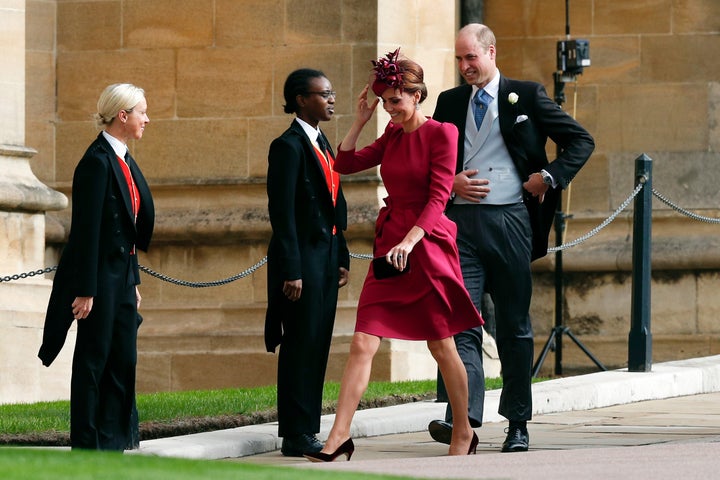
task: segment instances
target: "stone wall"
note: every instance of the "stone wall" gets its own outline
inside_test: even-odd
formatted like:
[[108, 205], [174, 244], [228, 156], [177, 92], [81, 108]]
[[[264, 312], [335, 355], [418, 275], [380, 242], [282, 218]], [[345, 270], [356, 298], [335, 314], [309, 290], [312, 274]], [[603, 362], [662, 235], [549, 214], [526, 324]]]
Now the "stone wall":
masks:
[[[109, 82], [130, 81], [146, 89], [151, 121], [142, 140], [129, 147], [152, 184], [159, 221], [151, 250], [140, 262], [156, 271], [184, 280], [207, 281], [233, 276], [263, 259], [269, 234], [264, 183], [268, 144], [289, 125], [291, 117], [282, 113], [282, 83], [289, 72], [300, 65], [323, 69], [338, 92], [335, 118], [322, 127], [336, 144], [351, 124], [355, 98], [369, 76], [369, 61], [399, 46], [425, 67], [430, 95], [423, 110], [431, 115], [438, 92], [458, 82], [452, 47], [458, 19], [455, 0], [414, 0], [410, 2], [352, 0], [27, 0], [26, 143], [39, 151], [31, 161], [36, 176], [52, 187], [69, 195], [73, 167], [97, 132], [90, 118], [100, 91]], [[566, 85], [567, 101], [563, 106], [588, 128], [597, 140], [597, 150], [566, 196], [571, 214], [565, 239], [576, 239], [601, 223], [633, 190], [633, 160], [644, 151], [654, 160], [654, 187], [683, 206], [704, 215], [717, 216], [718, 77], [718, 62], [704, 61], [720, 41], [720, 3], [713, 0], [629, 0], [624, 2], [570, 1], [571, 35], [589, 40], [592, 63], [574, 84]], [[144, 323], [140, 331], [139, 390], [147, 391], [266, 384], [274, 383], [275, 356], [263, 352], [261, 335], [265, 303], [265, 269], [261, 269], [226, 286], [198, 289], [173, 285], [145, 275], [142, 286]], [[717, 301], [710, 294], [718, 287], [717, 226], [691, 221], [655, 201], [653, 236], [655, 281], [652, 299], [655, 361], [718, 353]], [[626, 363], [630, 305], [631, 213], [629, 209], [599, 235], [563, 255], [567, 273], [566, 324], [610, 367]], [[498, 63], [504, 75], [543, 82], [552, 96], [556, 41], [565, 37], [564, 1], [558, 0], [485, 0], [484, 18], [498, 36]], [[377, 175], [368, 172], [343, 179], [350, 206], [350, 248], [354, 253], [369, 253], [380, 191]], [[328, 379], [339, 379], [367, 261], [353, 258], [351, 284], [342, 290]], [[426, 352], [417, 346], [388, 341], [375, 362], [374, 378], [421, 377], [434, 370]], [[553, 257], [536, 262], [536, 285], [532, 311], [539, 348], [553, 325]], [[53, 263], [68, 226], [70, 209], [48, 216], [49, 263]], [[375, 127], [366, 131], [360, 143], [371, 141], [389, 118], [380, 111]], [[568, 366], [583, 366], [587, 361], [570, 346], [564, 355]]]

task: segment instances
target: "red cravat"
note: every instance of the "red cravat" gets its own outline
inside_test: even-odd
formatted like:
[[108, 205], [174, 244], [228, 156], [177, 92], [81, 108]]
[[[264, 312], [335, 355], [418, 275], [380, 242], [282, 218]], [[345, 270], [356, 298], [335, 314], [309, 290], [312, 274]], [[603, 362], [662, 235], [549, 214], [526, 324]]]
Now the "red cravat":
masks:
[[123, 172], [128, 188], [130, 196], [131, 202], [131, 206], [134, 219], [136, 221], [139, 208], [140, 201], [139, 192], [133, 179], [128, 165], [125, 160], [118, 156], [119, 163]]
[[[139, 192], [133, 179], [128, 165], [122, 157], [118, 156], [118, 160], [124, 175], [130, 195], [133, 218], [134, 222], [136, 222], [139, 209], [140, 201]], [[130, 253], [133, 256], [135, 253], [135, 248], [134, 245]]]
[[[323, 148], [324, 152], [316, 146], [315, 147], [316, 154], [324, 172], [326, 181], [332, 200], [334, 207], [336, 204], [337, 194], [340, 184], [340, 175], [333, 170], [334, 163], [334, 159], [328, 148]], [[325, 143], [320, 135], [318, 135], [318, 144], [323, 145]], [[336, 227], [333, 225], [333, 234], [336, 234]]]
[[325, 175], [327, 185], [332, 197], [333, 205], [336, 205], [337, 191], [339, 186], [340, 180], [339, 174], [333, 170], [334, 159], [327, 149], [324, 153], [315, 146], [316, 153], [321, 164]]

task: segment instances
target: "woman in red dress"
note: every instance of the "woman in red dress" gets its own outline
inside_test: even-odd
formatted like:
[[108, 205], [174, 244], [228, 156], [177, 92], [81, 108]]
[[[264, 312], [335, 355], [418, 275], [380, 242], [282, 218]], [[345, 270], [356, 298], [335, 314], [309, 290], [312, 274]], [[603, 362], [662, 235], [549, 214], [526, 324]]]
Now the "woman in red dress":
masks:
[[[450, 195], [455, 169], [458, 131], [453, 124], [438, 122], [423, 115], [419, 108], [427, 95], [422, 68], [410, 59], [399, 58], [399, 49], [376, 62], [372, 90], [379, 98], [368, 104], [369, 84], [359, 95], [356, 119], [340, 145], [335, 165], [336, 172], [348, 174], [379, 166], [388, 195], [376, 221], [374, 256], [377, 260], [371, 263], [359, 300], [356, 326], [341, 386], [335, 421], [322, 451], [304, 455], [312, 461], [331, 461], [344, 453], [349, 460], [354, 448], [349, 432], [353, 415], [369, 381], [372, 361], [383, 337], [413, 340], [425, 340], [447, 384], [452, 412], [462, 412], [462, 416], [454, 419], [449, 455], [474, 453], [478, 440], [470, 426], [467, 415], [467, 378], [465, 368], [456, 350], [452, 335], [483, 323], [463, 284], [456, 244], [456, 225], [442, 213]], [[365, 148], [355, 151], [356, 143], [362, 129], [372, 116], [380, 100], [391, 119], [382, 136]], [[380, 275], [388, 267], [403, 273], [388, 277]]]

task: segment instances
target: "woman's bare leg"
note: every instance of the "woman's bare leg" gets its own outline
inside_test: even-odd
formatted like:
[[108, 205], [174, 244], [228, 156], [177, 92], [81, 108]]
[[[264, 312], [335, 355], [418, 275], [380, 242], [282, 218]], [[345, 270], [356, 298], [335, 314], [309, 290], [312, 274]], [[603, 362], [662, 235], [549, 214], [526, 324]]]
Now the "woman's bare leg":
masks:
[[466, 370], [457, 352], [453, 337], [449, 337], [441, 340], [432, 340], [427, 342], [430, 351], [437, 362], [445, 384], [453, 414], [453, 425], [451, 441], [449, 455], [466, 455], [472, 440], [473, 432], [469, 422], [468, 413], [468, 383]]
[[[380, 345], [380, 337], [358, 332], [353, 335], [348, 358], [341, 382], [338, 403], [334, 422], [322, 452], [329, 454], [334, 453], [340, 445], [350, 437], [350, 429], [352, 420], [360, 400], [368, 385], [371, 371], [372, 361]], [[467, 415], [467, 389], [465, 394], [466, 402], [465, 411]]]

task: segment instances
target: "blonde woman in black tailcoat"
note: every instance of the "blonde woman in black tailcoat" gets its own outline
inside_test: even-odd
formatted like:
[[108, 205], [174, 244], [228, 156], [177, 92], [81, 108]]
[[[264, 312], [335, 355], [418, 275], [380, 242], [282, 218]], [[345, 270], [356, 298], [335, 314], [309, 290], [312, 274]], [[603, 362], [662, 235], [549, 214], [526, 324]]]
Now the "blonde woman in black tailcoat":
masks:
[[72, 321], [78, 322], [71, 381], [71, 448], [123, 451], [131, 442], [131, 414], [135, 397], [136, 345], [140, 301], [137, 250], [148, 250], [154, 224], [154, 202], [146, 180], [127, 148], [127, 142], [141, 139], [148, 121], [147, 104], [143, 90], [131, 84], [112, 84], [102, 92], [97, 105], [96, 123], [104, 129], [89, 147], [75, 169], [72, 187], [72, 218], [69, 236], [58, 266], [48, 307], [42, 344], [39, 355], [44, 365], [49, 366], [60, 351]]

